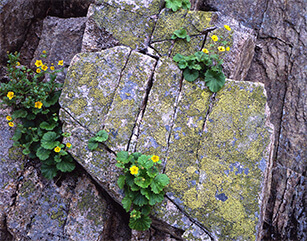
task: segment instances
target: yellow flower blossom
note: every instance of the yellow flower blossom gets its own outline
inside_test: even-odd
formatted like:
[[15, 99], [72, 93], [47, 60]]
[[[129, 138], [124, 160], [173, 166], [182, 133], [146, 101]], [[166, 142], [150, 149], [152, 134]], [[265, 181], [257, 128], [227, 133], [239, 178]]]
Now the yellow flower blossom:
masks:
[[43, 50], [42, 53], [45, 54], [47, 53], [46, 50]]
[[36, 72], [39, 73], [41, 72], [41, 69], [37, 68], [39, 69], [36, 69]]
[[133, 165], [134, 166], [130, 167], [130, 173], [133, 175], [137, 175], [138, 173], [139, 168], [137, 166]]
[[45, 72], [48, 68], [46, 65], [43, 65], [42, 68]]
[[7, 95], [7, 96], [9, 99], [10, 101], [14, 96], [15, 98], [14, 92], [10, 91], [9, 91]]
[[224, 52], [225, 51], [225, 47], [221, 46], [219, 46], [218, 49], [220, 52]]
[[202, 52], [207, 53], [205, 54], [209, 53], [208, 49], [204, 48], [203, 50], [202, 48]]
[[59, 60], [61, 61], [58, 61], [58, 65], [63, 66], [63, 60]]
[[153, 162], [158, 162], [159, 160], [159, 156], [153, 155], [151, 158]]
[[14, 127], [14, 123], [13, 122], [9, 122], [8, 124], [10, 127]]
[[61, 151], [61, 148], [58, 146], [54, 148], [54, 151], [58, 153], [59, 152]]
[[35, 64], [37, 68], [38, 67], [39, 67], [43, 65], [42, 61], [40, 60], [36, 60]]
[[231, 29], [228, 25], [224, 25], [225, 29], [229, 31], [231, 31]]
[[72, 144], [70, 143], [66, 143], [66, 147], [69, 148], [71, 148]]
[[56, 67], [52, 66], [49, 68], [53, 71], [55, 68]]
[[12, 119], [12, 117], [11, 116], [7, 116], [6, 119], [6, 120], [11, 121]]
[[211, 37], [213, 41], [216, 41], [214, 42], [218, 41], [218, 37], [216, 35], [212, 35], [212, 37]]
[[230, 47], [226, 47], [226, 51], [230, 51]]
[[20, 66], [20, 62], [17, 62], [16, 65], [19, 66]]
[[35, 108], [41, 109], [41, 108], [43, 104], [42, 102], [38, 101], [36, 102], [35, 103]]

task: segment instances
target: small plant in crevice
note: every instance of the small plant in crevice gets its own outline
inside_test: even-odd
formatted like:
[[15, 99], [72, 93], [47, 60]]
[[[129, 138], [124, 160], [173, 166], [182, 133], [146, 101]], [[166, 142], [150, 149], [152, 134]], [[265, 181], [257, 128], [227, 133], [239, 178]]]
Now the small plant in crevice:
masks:
[[232, 33], [231, 29], [228, 25], [224, 25], [225, 29], [230, 32], [226, 38], [222, 36], [212, 35], [208, 48], [209, 49], [205, 48], [189, 56], [185, 56], [178, 53], [173, 57], [173, 61], [177, 62], [179, 68], [183, 70], [183, 75], [186, 80], [190, 82], [194, 82], [198, 78], [203, 79], [208, 87], [212, 92], [217, 92], [224, 86], [226, 77], [223, 72], [222, 63], [223, 65], [223, 59], [226, 54], [230, 49], [229, 43], [227, 40]]
[[166, 6], [165, 4], [166, 8], [172, 9], [173, 12], [175, 12], [181, 8], [184, 9], [190, 9], [191, 5], [190, 1], [188, 0], [165, 0]]
[[174, 31], [172, 37], [171, 35], [171, 39], [175, 39], [174, 40], [178, 38], [182, 39], [186, 39], [187, 42], [189, 42], [191, 38], [190, 37], [187, 33], [187, 31], [186, 30], [182, 28], [182, 29]]
[[[62, 144], [63, 136], [67, 136], [70, 134], [62, 133], [62, 125], [58, 117], [59, 109], [58, 99], [60, 98], [62, 84], [55, 82], [57, 74], [62, 71], [63, 59], [58, 62], [59, 68], [52, 64], [48, 67], [42, 60], [35, 60], [36, 71], [20, 64], [19, 59], [20, 54], [16, 52], [13, 54], [8, 52], [8, 63], [7, 68], [9, 80], [7, 83], [1, 83], [0, 90], [0, 95], [2, 98], [2, 105], [6, 105], [12, 107], [13, 111], [11, 115], [6, 117], [9, 127], [16, 127], [15, 132], [12, 138], [14, 142], [14, 146], [20, 146], [23, 150], [23, 154], [28, 155], [31, 159], [37, 158], [41, 160], [42, 164], [41, 169], [42, 173], [46, 178], [51, 179], [57, 175], [58, 171], [65, 172], [70, 172], [75, 169], [75, 164], [72, 158], [66, 150], [72, 148], [70, 143]], [[49, 75], [51, 81], [44, 81], [45, 75]], [[44, 51], [40, 58], [46, 58], [46, 51]]]
[[152, 221], [149, 216], [151, 211], [152, 206], [163, 201], [165, 192], [163, 190], [169, 183], [168, 175], [160, 173], [157, 165], [162, 163], [158, 156], [154, 155], [144, 155], [141, 153], [137, 152], [130, 154], [125, 151], [117, 152], [117, 162], [116, 166], [123, 169], [124, 174], [119, 176], [117, 184], [120, 188], [124, 190], [125, 197], [122, 200], [122, 204], [127, 213], [131, 210], [130, 215], [129, 227], [134, 230], [143, 231], [149, 229]]
[[98, 147], [98, 144], [104, 142], [108, 139], [108, 135], [106, 131], [105, 130], [101, 130], [97, 133], [96, 133], [95, 137], [90, 138], [88, 142], [88, 148], [93, 151], [94, 150]]

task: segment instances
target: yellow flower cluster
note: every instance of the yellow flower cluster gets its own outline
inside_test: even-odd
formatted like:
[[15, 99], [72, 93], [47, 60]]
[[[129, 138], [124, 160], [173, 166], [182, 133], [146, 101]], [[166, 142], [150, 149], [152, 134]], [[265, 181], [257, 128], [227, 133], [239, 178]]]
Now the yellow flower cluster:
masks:
[[[37, 66], [36, 73], [41, 73], [42, 69], [44, 71], [47, 71], [48, 67], [47, 65], [43, 64], [42, 60], [36, 60], [35, 64], [36, 68]], [[61, 61], [58, 61], [58, 65], [63, 66], [63, 60], [59, 60]], [[50, 67], [50, 68], [53, 72], [55, 69], [54, 65], [53, 67], [53, 62]]]
[[14, 123], [12, 121], [11, 123], [12, 117], [10, 116], [6, 116], [6, 120], [9, 121], [8, 124], [10, 127], [14, 127]]

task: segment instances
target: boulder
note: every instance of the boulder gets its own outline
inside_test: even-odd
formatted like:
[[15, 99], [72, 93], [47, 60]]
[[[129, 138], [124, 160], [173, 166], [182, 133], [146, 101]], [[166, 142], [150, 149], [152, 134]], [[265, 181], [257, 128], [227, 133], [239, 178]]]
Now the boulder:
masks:
[[[164, 171], [171, 179], [164, 202], [153, 211], [152, 215], [172, 226], [185, 230], [184, 236], [192, 240], [205, 240], [211, 237], [221, 240], [255, 239], [260, 225], [266, 204], [265, 191], [269, 186], [268, 180], [271, 170], [272, 127], [268, 119], [270, 115], [266, 103], [266, 96], [263, 85], [249, 82], [237, 82], [229, 80], [218, 94], [212, 94], [201, 81], [193, 84], [181, 80], [180, 71], [171, 58], [163, 57], [158, 60], [125, 47], [116, 47], [99, 52], [78, 54], [73, 60], [68, 73], [60, 100], [61, 108], [61, 118], [64, 123], [64, 131], [72, 134], [66, 139], [77, 147], [70, 150], [73, 156], [100, 184], [119, 204], [124, 195], [116, 183], [121, 170], [116, 167], [115, 153], [122, 150], [137, 151], [142, 153], [159, 155], [163, 161]], [[101, 129], [105, 129], [109, 134], [109, 138], [105, 145], [100, 145], [96, 151], [90, 151], [87, 146], [88, 140]], [[94, 90], [99, 94], [93, 95]]]

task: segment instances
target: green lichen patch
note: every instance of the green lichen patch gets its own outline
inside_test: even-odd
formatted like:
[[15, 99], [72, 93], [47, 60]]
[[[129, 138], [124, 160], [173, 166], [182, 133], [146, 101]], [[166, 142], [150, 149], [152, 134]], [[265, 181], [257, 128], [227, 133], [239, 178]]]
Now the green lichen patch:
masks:
[[198, 35], [210, 28], [212, 28], [214, 25], [211, 24], [211, 22], [214, 17], [214, 13], [210, 12], [195, 11], [181, 10], [174, 12], [169, 9], [162, 10], [153, 33], [151, 41], [152, 43], [165, 40], [170, 39], [174, 31], [182, 28], [186, 29], [188, 35]]
[[183, 82], [183, 87], [176, 113], [176, 118], [172, 130], [169, 147], [166, 169], [166, 173], [170, 178], [170, 184], [168, 190], [168, 196], [181, 199], [183, 196], [182, 190], [186, 190], [195, 186], [199, 178], [199, 163], [197, 157], [197, 153], [202, 135], [202, 130], [203, 126], [209, 106], [209, 99], [211, 92], [205, 87], [204, 82], [199, 82], [195, 84], [192, 84], [188, 82]]
[[157, 52], [159, 56], [164, 57], [168, 57], [172, 46], [173, 45], [172, 42], [174, 41], [170, 40], [164, 40], [164, 41], [152, 43], [151, 45], [153, 49]]
[[134, 0], [130, 1], [122, 0], [96, 0], [96, 4], [102, 4], [106, 3], [118, 9], [122, 9], [128, 11], [137, 13], [141, 15], [151, 15], [158, 14], [159, 11], [163, 2], [164, 1], [158, 0]]
[[95, 22], [99, 28], [103, 29], [109, 33], [123, 45], [131, 47], [133, 49], [142, 49], [146, 48], [148, 42], [152, 32], [154, 25], [154, 19], [151, 18], [150, 15], [141, 15], [137, 13], [116, 8], [106, 4], [99, 6], [92, 6], [93, 14], [91, 17]]
[[173, 121], [173, 117], [175, 109], [175, 105], [179, 95], [181, 72], [174, 62], [169, 58], [165, 57], [160, 59], [155, 70], [153, 85], [149, 95], [146, 108], [139, 130], [139, 136], [136, 151], [150, 155], [154, 154], [160, 156], [160, 159], [165, 160], [166, 158], [169, 137]]
[[[187, 161], [187, 157], [177, 154], [177, 158], [168, 161], [166, 170], [175, 181], [170, 187], [169, 194], [177, 204], [184, 208], [190, 216], [196, 219], [222, 240], [254, 240], [260, 211], [259, 204], [261, 189], [267, 162], [267, 148], [270, 138], [270, 129], [265, 125], [266, 117], [265, 112], [266, 98], [262, 85], [245, 82], [238, 82], [228, 81], [216, 96], [216, 100], [206, 122], [197, 153], [193, 153], [197, 158], [191, 156], [193, 161]], [[186, 180], [185, 183], [178, 180]], [[189, 152], [188, 147], [185, 152]]]
[[84, 126], [89, 126], [89, 129], [94, 132], [102, 128], [104, 120], [112, 102], [115, 90], [120, 80], [120, 76], [130, 53], [130, 49], [125, 47], [116, 47], [114, 48], [94, 53], [83, 53], [75, 56], [68, 71], [60, 99], [60, 104], [65, 107], [66, 110]]
[[115, 151], [126, 150], [129, 141], [144, 98], [146, 94], [146, 90], [148, 87], [148, 83], [152, 75], [156, 61], [156, 60], [148, 56], [133, 51], [130, 56], [126, 67], [122, 75], [121, 81], [116, 91], [112, 105], [105, 120], [105, 129], [109, 134], [109, 139], [106, 143]]

